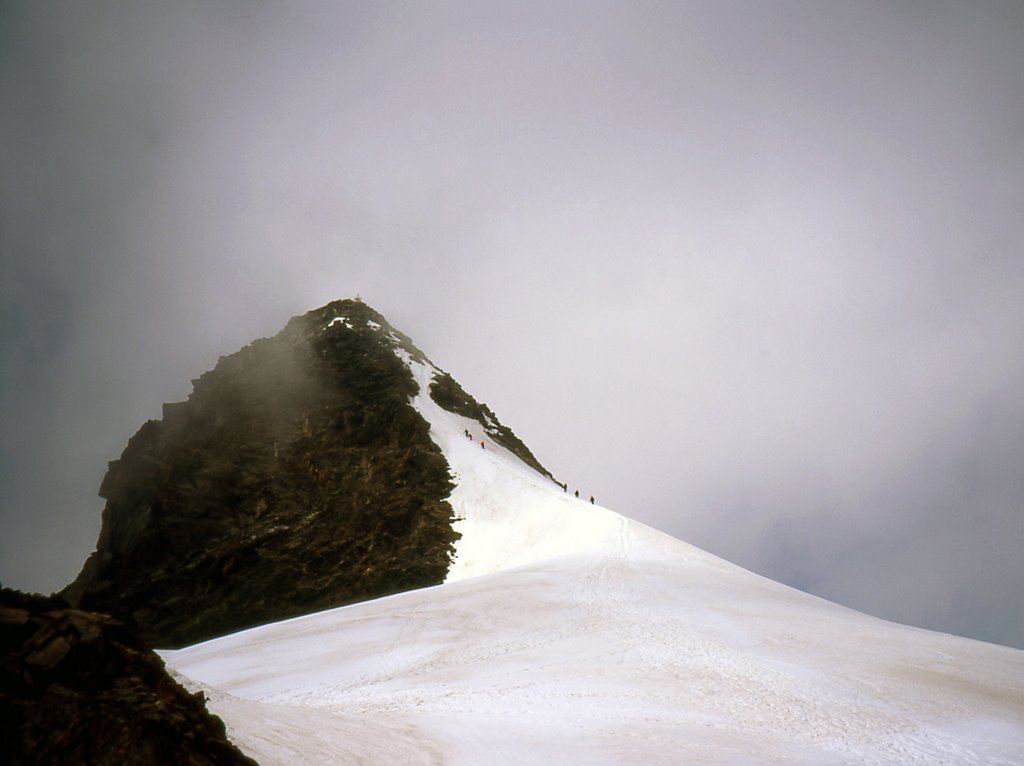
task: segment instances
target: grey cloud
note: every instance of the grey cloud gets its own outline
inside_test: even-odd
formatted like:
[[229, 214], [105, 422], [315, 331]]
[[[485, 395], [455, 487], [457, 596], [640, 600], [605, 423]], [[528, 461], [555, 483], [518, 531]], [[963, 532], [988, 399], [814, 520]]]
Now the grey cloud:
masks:
[[769, 575], [887, 617], [1021, 646], [1020, 569], [1008, 547], [1019, 535], [1023, 491], [1013, 471], [1022, 432], [1024, 182], [1024, 14], [1013, 4], [648, 3], [104, 4], [7, 3], [0, 15], [1, 169], [0, 228], [3, 321], [2, 578], [19, 587], [53, 589], [72, 577], [96, 539], [99, 477], [137, 427], [223, 355], [326, 300], [360, 293], [510, 424], [555, 473], [619, 510]]

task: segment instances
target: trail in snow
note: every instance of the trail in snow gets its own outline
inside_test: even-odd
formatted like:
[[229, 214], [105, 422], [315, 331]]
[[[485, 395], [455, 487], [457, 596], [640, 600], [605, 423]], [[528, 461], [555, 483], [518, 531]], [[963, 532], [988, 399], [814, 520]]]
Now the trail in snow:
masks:
[[438, 408], [428, 396], [431, 369], [404, 356], [421, 386], [415, 402], [452, 467], [458, 485], [451, 498], [462, 537], [446, 584], [245, 631], [163, 656], [171, 666], [211, 691], [211, 708], [226, 720], [232, 738], [264, 764], [335, 763], [410, 764], [831, 764], [1024, 764], [1024, 652], [883, 622], [782, 586], [596, 505], [575, 499], [495, 444], [479, 449], [479, 425]]

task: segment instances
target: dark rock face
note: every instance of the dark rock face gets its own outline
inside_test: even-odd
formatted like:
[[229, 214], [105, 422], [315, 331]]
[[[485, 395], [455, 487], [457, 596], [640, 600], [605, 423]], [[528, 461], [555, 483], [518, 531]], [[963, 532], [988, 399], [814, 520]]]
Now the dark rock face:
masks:
[[211, 766], [215, 764], [255, 766], [255, 762], [241, 754], [226, 738], [223, 721], [207, 712], [201, 695], [191, 695], [169, 677], [159, 656], [147, 649], [125, 625], [109, 616], [72, 609], [58, 599], [32, 596], [5, 589], [0, 592], [0, 762], [14, 766], [33, 764], [90, 764], [94, 766]]
[[163, 420], [147, 422], [130, 440], [120, 459], [111, 463], [99, 493], [107, 499], [97, 550], [62, 595], [77, 607], [109, 613], [133, 626], [148, 645], [176, 648], [259, 624], [444, 581], [456, 539], [448, 497], [452, 488], [447, 463], [429, 436], [429, 426], [409, 403], [418, 386], [393, 349], [400, 348], [422, 361], [422, 354], [378, 314], [360, 301], [337, 301], [293, 319], [276, 337], [259, 340], [227, 357], [193, 383], [194, 389], [187, 402], [165, 405]]

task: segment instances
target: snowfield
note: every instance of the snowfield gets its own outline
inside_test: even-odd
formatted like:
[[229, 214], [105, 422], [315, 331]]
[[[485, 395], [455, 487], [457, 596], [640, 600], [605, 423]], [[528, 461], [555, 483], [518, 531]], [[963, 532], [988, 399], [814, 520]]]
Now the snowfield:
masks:
[[949, 764], [1024, 765], [1024, 651], [883, 622], [776, 583], [564, 491], [488, 440], [479, 424], [442, 410], [426, 394], [433, 369], [404, 356], [421, 385], [416, 405], [453, 469], [457, 486], [451, 498], [462, 537], [446, 584], [259, 627], [161, 655], [187, 685], [207, 691], [211, 710], [223, 718], [233, 741], [262, 764], [488, 765], [623, 764]]

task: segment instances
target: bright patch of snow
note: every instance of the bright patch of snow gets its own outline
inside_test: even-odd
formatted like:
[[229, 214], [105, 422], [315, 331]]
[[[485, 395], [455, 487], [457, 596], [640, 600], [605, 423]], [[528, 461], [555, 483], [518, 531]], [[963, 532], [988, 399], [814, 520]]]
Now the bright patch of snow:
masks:
[[401, 349], [399, 354], [411, 368], [419, 386], [413, 405], [431, 425], [431, 437], [442, 449], [454, 474], [457, 487], [448, 498], [459, 521], [453, 526], [463, 536], [456, 544], [456, 556], [446, 581], [451, 582], [528, 564], [558, 556], [600, 550], [611, 542], [618, 524], [618, 515], [569, 495], [551, 481], [524, 464], [513, 454], [490, 439], [477, 422], [442, 409], [429, 396], [430, 381], [439, 370], [417, 362]]
[[354, 329], [352, 324], [349, 322], [347, 317], [341, 316], [336, 316], [326, 325], [325, 329], [330, 327], [338, 323], [343, 324], [346, 328], [350, 329]]
[[451, 498], [463, 536], [448, 581], [442, 585], [264, 626], [163, 655], [169, 665], [209, 691], [211, 709], [225, 720], [231, 738], [263, 764], [615, 764], [1023, 764], [1024, 760], [1024, 652], [880, 621], [772, 582], [599, 506], [576, 499], [482, 435], [480, 425], [439, 409], [427, 395], [433, 370], [401, 353], [421, 384], [414, 404], [431, 424], [431, 433], [449, 460], [458, 485]]

